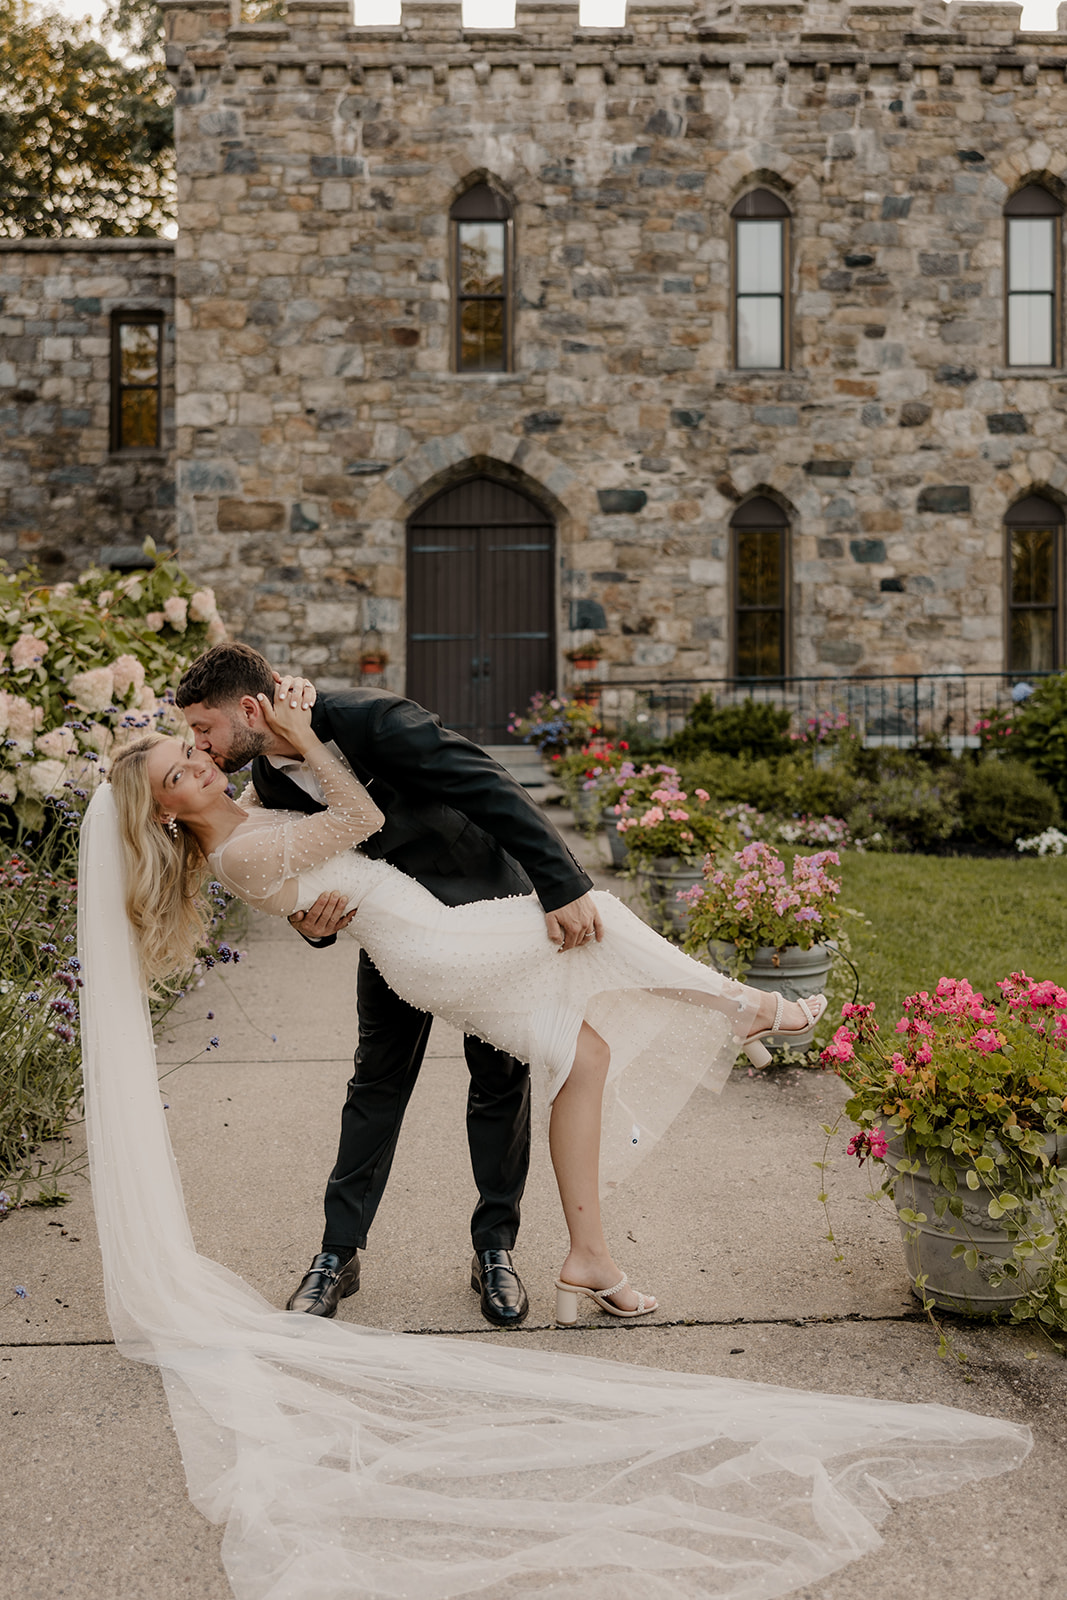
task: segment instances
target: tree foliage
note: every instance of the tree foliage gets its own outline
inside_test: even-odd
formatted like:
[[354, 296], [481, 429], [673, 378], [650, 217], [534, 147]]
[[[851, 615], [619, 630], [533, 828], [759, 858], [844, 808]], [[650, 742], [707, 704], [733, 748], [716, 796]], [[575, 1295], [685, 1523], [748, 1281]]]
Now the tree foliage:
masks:
[[113, 236], [153, 235], [173, 216], [173, 121], [155, 7], [140, 0], [118, 0], [117, 10], [126, 13], [117, 37], [138, 54], [114, 53], [93, 37], [89, 25], [30, 5], [27, 0], [0, 0], [0, 234], [8, 237]]

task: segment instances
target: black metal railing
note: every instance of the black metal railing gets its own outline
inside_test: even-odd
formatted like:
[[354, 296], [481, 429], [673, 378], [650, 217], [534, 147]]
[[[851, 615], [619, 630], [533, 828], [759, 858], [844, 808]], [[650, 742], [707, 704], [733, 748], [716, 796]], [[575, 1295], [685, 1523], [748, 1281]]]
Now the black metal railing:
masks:
[[1050, 673], [949, 673], [852, 677], [796, 676], [764, 681], [729, 678], [701, 680], [588, 681], [576, 692], [597, 698], [603, 728], [612, 732], [639, 731], [659, 741], [682, 729], [696, 700], [709, 694], [717, 706], [728, 706], [751, 700], [773, 704], [791, 712], [791, 731], [798, 735], [826, 732], [846, 721], [850, 732], [869, 745], [890, 745], [905, 748], [934, 738], [957, 750], [980, 745], [980, 722], [994, 713], [1010, 712], [1042, 678]]

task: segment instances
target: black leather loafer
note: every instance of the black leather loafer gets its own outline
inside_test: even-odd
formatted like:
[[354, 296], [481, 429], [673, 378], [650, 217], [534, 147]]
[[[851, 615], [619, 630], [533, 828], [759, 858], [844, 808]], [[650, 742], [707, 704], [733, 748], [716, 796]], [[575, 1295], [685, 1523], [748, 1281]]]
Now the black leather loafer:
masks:
[[357, 1292], [360, 1280], [360, 1265], [357, 1251], [346, 1263], [341, 1255], [329, 1252], [321, 1252], [315, 1256], [308, 1271], [286, 1304], [286, 1309], [322, 1317], [334, 1317], [341, 1300]]
[[471, 1288], [479, 1293], [482, 1314], [490, 1323], [503, 1328], [518, 1326], [528, 1314], [529, 1304], [526, 1292], [507, 1250], [491, 1249], [474, 1253], [471, 1271]]

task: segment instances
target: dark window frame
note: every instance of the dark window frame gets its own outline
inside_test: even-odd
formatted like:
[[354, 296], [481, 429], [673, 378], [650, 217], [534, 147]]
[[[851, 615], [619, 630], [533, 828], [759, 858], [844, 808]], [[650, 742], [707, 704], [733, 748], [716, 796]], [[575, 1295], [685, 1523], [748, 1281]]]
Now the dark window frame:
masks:
[[[792, 212], [782, 197], [766, 187], [758, 187], [743, 194], [731, 209], [731, 329], [733, 370], [749, 372], [776, 372], [789, 370], [792, 362], [790, 283], [791, 275], [791, 234]], [[738, 277], [739, 244], [738, 223], [746, 221], [773, 221], [780, 224], [780, 292], [775, 296], [764, 294], [747, 296], [740, 287]], [[766, 365], [741, 367], [739, 304], [742, 298], [779, 299], [780, 365], [771, 367]]]
[[[514, 225], [512, 207], [504, 196], [488, 182], [482, 181], [467, 189], [453, 203], [449, 211], [450, 251], [453, 279], [452, 308], [452, 370], [458, 374], [475, 377], [492, 372], [512, 372]], [[502, 291], [499, 295], [481, 295], [463, 294], [462, 287], [460, 224], [479, 221], [503, 224], [503, 250]], [[493, 303], [502, 305], [502, 365], [498, 368], [476, 368], [462, 366], [462, 313], [466, 303]]]
[[[165, 314], [162, 310], [139, 309], [135, 310], [118, 310], [112, 313], [110, 353], [110, 453], [115, 454], [157, 453], [162, 450], [163, 416], [163, 381]], [[121, 327], [130, 325], [159, 327], [156, 384], [130, 385], [122, 384], [121, 351]], [[157, 396], [156, 421], [156, 442], [152, 445], [127, 445], [122, 442], [122, 394], [128, 391], [140, 391], [155, 389]]]
[[[1030, 183], [1015, 192], [1003, 207], [1004, 295], [1004, 365], [1021, 370], [1053, 371], [1061, 365], [1063, 348], [1061, 318], [1063, 259], [1062, 239], [1064, 207], [1058, 198], [1040, 184]], [[1010, 234], [1013, 221], [1047, 219], [1052, 220], [1053, 252], [1051, 291], [1016, 291], [1011, 287], [1011, 255]], [[1040, 294], [1050, 300], [1051, 341], [1049, 363], [1012, 362], [1010, 326], [1010, 310], [1012, 298], [1016, 295], [1032, 297]]]
[[[775, 683], [789, 676], [791, 655], [791, 521], [784, 509], [767, 495], [756, 495], [741, 504], [731, 518], [729, 528], [731, 617], [731, 671], [734, 678], [744, 682]], [[781, 589], [779, 604], [773, 606], [741, 604], [740, 588], [739, 535], [747, 533], [776, 533], [779, 539]], [[780, 616], [779, 631], [780, 671], [763, 676], [742, 672], [739, 656], [740, 631], [739, 617], [753, 612], [776, 613]]]
[[[1004, 657], [1007, 672], [1021, 676], [1040, 669], [1014, 666], [1012, 662], [1013, 616], [1018, 611], [1050, 611], [1052, 615], [1052, 670], [1060, 670], [1065, 660], [1063, 585], [1065, 529], [1064, 509], [1045, 495], [1031, 494], [1011, 506], [1004, 518], [1005, 558], [1005, 634]], [[1013, 535], [1022, 532], [1049, 532], [1053, 534], [1052, 600], [1050, 604], [1016, 603], [1013, 593]]]

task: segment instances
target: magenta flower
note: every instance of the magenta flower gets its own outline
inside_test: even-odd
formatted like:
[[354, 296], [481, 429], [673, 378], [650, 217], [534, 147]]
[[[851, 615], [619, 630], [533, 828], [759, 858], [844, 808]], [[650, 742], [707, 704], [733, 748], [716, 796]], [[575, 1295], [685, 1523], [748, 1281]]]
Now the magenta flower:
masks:
[[983, 1028], [976, 1031], [971, 1040], [971, 1048], [976, 1050], [983, 1054], [991, 1054], [1002, 1048], [1006, 1042], [1006, 1036], [1001, 1032], [987, 1028]]

